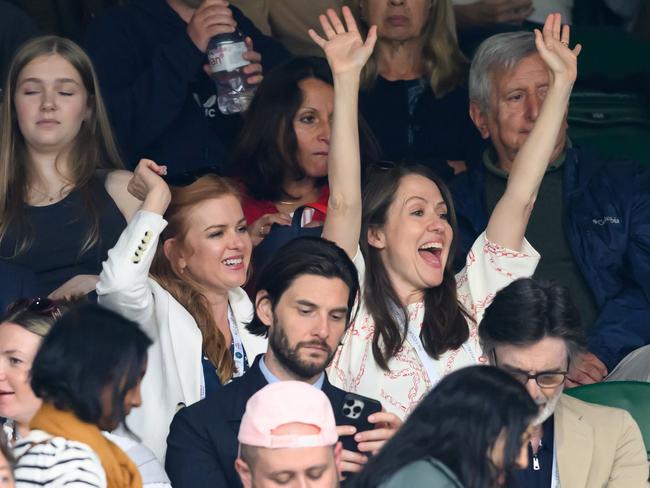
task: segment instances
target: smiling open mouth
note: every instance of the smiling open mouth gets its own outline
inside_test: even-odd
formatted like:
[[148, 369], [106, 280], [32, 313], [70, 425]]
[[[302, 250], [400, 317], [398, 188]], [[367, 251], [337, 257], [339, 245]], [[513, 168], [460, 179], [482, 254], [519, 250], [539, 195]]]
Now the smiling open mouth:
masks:
[[429, 264], [436, 266], [441, 266], [441, 255], [443, 247], [442, 243], [436, 242], [430, 242], [423, 245], [418, 248], [418, 253], [423, 260]]
[[243, 262], [243, 257], [237, 257], [235, 258], [230, 258], [222, 260], [222, 263], [229, 267], [233, 267], [240, 266]]

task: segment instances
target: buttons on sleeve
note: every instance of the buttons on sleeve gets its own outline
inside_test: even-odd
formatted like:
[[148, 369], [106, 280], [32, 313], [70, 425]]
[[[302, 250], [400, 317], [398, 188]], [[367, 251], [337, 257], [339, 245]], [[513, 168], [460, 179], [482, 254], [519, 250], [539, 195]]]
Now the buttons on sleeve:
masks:
[[134, 264], [140, 263], [141, 258], [145, 251], [148, 247], [152, 237], [152, 233], [150, 230], [146, 230], [135, 252], [131, 259]]

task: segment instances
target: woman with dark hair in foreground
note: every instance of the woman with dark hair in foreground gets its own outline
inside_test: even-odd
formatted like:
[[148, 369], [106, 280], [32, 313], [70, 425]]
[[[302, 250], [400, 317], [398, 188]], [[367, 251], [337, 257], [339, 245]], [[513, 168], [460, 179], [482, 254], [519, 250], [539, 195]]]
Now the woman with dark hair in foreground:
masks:
[[492, 488], [509, 486], [513, 471], [527, 467], [527, 445], [538, 408], [523, 386], [507, 374], [493, 367], [475, 366], [462, 369], [447, 376], [426, 396], [399, 431], [368, 464], [355, 481], [358, 488], [434, 487], [439, 488]]
[[136, 324], [110, 311], [94, 305], [87, 305], [68, 312], [55, 324], [43, 341], [32, 366], [32, 390], [44, 402], [30, 422], [31, 432], [14, 446], [18, 461], [15, 474], [18, 484], [36, 484], [50, 487], [77, 486], [120, 488], [140, 488], [142, 483], [137, 467], [119, 447], [102, 435], [102, 430], [112, 431], [121, 425], [128, 412], [141, 404], [140, 384], [147, 366], [147, 350], [152, 342]]

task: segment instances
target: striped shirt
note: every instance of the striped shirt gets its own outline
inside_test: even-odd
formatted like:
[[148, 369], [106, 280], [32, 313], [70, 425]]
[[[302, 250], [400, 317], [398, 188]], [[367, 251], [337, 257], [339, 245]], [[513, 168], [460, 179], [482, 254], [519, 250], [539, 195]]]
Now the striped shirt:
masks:
[[46, 487], [51, 488], [65, 487], [70, 488], [107, 488], [107, 483], [105, 473], [98, 457], [87, 445], [80, 442], [68, 440], [62, 437], [54, 437], [44, 431], [32, 430], [27, 437], [18, 441], [14, 448], [14, 453], [17, 459], [15, 472], [16, 488]]

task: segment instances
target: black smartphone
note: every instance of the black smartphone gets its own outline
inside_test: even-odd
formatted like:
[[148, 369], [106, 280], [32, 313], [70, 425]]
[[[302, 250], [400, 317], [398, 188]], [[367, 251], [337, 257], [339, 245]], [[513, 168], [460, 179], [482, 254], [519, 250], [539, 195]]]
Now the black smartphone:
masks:
[[[380, 402], [374, 399], [352, 393], [347, 393], [336, 413], [336, 421], [337, 425], [350, 425], [355, 427], [357, 433], [374, 429], [374, 425], [368, 421], [368, 417], [373, 414], [382, 411], [382, 407]], [[353, 435], [349, 436], [342, 436], [340, 439], [344, 449], [352, 451], [358, 451], [357, 445]]]

